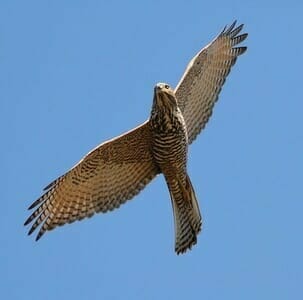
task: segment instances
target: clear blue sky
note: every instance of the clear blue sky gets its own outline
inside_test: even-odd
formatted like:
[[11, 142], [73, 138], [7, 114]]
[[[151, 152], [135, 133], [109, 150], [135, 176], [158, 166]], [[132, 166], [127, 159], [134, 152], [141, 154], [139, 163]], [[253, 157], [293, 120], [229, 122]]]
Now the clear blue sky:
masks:
[[[302, 1], [191, 1], [10, 1], [0, 1], [0, 82], [2, 143], [1, 161], [0, 274], [0, 294], [2, 299], [200, 299], [298, 299], [302, 298], [303, 266], [302, 215], [303, 209], [302, 174], [303, 167], [302, 84]], [[154, 83], [161, 81], [176, 85], [190, 58], [225, 26], [235, 19], [246, 25], [248, 52], [239, 59], [229, 76], [208, 126], [190, 148], [189, 170], [204, 218], [204, 228], [193, 251], [181, 256], [175, 256], [173, 219], [169, 193], [161, 176], [152, 182], [142, 193], [119, 209], [109, 214], [99, 214], [88, 220], [65, 226], [46, 234], [37, 244], [22, 223], [29, 214], [26, 209], [40, 194], [44, 186], [71, 167], [90, 149], [105, 140], [132, 128], [147, 119], [150, 113]]]

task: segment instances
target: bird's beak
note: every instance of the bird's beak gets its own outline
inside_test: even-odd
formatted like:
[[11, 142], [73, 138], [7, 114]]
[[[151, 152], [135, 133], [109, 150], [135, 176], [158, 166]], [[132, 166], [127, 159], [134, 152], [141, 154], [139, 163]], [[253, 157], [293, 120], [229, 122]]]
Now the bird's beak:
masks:
[[162, 88], [162, 85], [158, 84], [155, 86], [154, 92], [155, 90], [155, 93], [157, 93], [161, 92]]

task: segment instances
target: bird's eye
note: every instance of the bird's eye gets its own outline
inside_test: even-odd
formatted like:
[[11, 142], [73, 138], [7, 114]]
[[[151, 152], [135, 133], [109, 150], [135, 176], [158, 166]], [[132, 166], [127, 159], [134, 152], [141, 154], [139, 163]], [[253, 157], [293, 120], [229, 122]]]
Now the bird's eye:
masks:
[[167, 83], [165, 86], [166, 89], [169, 89], [170, 87]]

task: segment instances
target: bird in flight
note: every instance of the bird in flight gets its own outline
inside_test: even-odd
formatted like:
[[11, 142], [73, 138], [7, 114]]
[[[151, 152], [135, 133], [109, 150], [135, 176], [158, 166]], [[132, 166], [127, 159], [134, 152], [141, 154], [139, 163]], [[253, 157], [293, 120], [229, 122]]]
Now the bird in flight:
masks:
[[159, 83], [155, 86], [152, 107], [150, 117], [147, 121], [135, 128], [117, 137], [103, 143], [88, 153], [82, 160], [66, 173], [55, 180], [45, 187], [44, 194], [33, 203], [28, 209], [35, 209], [23, 225], [32, 224], [28, 234], [32, 233], [40, 226], [36, 239], [39, 240], [45, 232], [59, 226], [89, 217], [97, 213], [111, 211], [136, 195], [154, 178], [159, 174], [163, 174], [169, 190], [174, 214], [175, 234], [175, 250], [177, 254], [185, 252], [197, 243], [197, 236], [201, 229], [202, 220], [197, 199], [191, 181], [187, 172], [187, 159], [188, 147], [206, 125], [212, 113], [213, 108], [231, 67], [235, 64], [237, 57], [246, 51], [246, 47], [237, 45], [247, 38], [247, 33], [239, 34], [244, 24], [237, 27], [235, 21], [231, 26], [227, 27], [209, 44], [201, 50], [190, 62], [176, 88], [172, 89], [168, 84]]

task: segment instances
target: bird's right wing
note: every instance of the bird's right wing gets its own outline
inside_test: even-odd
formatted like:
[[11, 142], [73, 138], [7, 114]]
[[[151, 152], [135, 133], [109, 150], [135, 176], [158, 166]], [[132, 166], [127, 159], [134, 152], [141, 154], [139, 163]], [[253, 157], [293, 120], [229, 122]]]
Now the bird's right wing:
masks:
[[34, 222], [29, 232], [30, 235], [41, 223], [42, 225], [36, 239], [38, 239], [47, 231], [61, 225], [92, 216], [95, 212], [105, 212], [116, 208], [140, 192], [159, 172], [153, 161], [150, 144], [151, 140], [150, 127], [148, 121], [140, 126], [116, 138], [102, 144], [86, 155], [78, 164], [65, 174], [54, 181], [45, 188], [46, 192], [28, 208], [36, 208], [24, 225]]
[[231, 68], [235, 64], [237, 57], [246, 51], [246, 47], [234, 47], [246, 39], [247, 33], [238, 35], [243, 28], [243, 24], [235, 28], [236, 21], [228, 28], [224, 28], [222, 32], [208, 45], [204, 48], [191, 60], [183, 76], [175, 89], [175, 93], [187, 127], [189, 143], [191, 143], [205, 126], [211, 116], [214, 105], [217, 100], [222, 87]]

